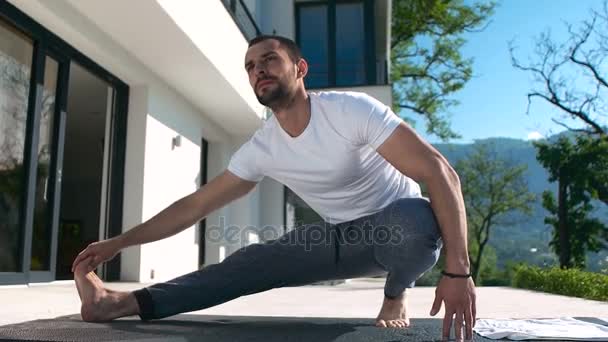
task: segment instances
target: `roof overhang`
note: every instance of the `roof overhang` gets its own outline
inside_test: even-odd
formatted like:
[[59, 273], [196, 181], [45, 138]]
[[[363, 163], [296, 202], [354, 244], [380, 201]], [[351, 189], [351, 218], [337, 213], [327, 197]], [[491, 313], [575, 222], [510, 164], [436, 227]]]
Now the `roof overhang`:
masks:
[[[18, 7], [35, 11], [53, 11], [57, 17], [74, 26], [74, 30], [78, 32], [78, 24], [82, 17], [87, 19], [128, 54], [136, 59], [208, 117], [232, 135], [249, 135], [260, 125], [264, 109], [257, 101], [248, 81], [243, 62], [247, 47], [247, 41], [226, 9], [220, 1], [131, 0], [127, 1], [115, 0], [56, 0], [52, 1], [10, 0]], [[118, 72], [110, 69], [120, 77], [126, 77], [125, 83], [142, 82], [138, 77], [130, 77], [129, 69]], [[112, 55], [121, 55], [116, 51], [97, 51], [108, 56], [102, 60], [112, 60]], [[92, 36], [89, 40], [99, 38]], [[95, 41], [87, 43], [94, 45]]]

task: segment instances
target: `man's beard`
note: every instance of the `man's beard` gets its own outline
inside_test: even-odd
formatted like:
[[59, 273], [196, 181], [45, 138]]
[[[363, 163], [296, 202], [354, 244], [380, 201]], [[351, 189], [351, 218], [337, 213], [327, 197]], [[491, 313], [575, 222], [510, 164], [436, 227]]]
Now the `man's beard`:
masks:
[[288, 93], [286, 87], [281, 84], [277, 82], [275, 89], [270, 90], [270, 89], [266, 91], [263, 95], [258, 95], [256, 92], [256, 97], [261, 104], [267, 107], [272, 108], [277, 106], [288, 99]]

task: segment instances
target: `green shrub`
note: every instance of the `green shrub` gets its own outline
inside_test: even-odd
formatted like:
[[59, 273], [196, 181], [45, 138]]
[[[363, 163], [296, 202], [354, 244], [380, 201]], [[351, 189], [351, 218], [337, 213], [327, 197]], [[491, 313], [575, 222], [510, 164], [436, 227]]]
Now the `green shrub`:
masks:
[[597, 273], [582, 271], [578, 269], [562, 269], [555, 267], [545, 269], [523, 265], [520, 265], [515, 268], [512, 285], [514, 287], [570, 296], [603, 301], [608, 301], [608, 275]]

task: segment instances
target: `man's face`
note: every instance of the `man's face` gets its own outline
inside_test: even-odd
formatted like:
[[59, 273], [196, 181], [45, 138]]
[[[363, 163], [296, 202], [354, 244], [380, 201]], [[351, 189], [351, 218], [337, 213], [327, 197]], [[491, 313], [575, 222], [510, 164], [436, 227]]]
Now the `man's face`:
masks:
[[265, 106], [272, 107], [286, 99], [295, 87], [297, 68], [289, 56], [286, 50], [282, 48], [277, 40], [269, 39], [256, 44], [249, 48], [246, 54], [245, 63], [245, 68], [248, 74], [249, 81], [259, 102]]

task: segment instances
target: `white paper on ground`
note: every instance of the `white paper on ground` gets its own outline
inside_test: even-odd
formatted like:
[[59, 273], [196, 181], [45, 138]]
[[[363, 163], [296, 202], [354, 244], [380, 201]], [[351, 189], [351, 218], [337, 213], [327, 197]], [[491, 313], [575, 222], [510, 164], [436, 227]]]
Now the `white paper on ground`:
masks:
[[[478, 319], [473, 330], [481, 336], [492, 339], [502, 339], [507, 338], [513, 340], [523, 340], [532, 339], [555, 340], [596, 341], [608, 341], [608, 326], [591, 323], [575, 319], [571, 317], [562, 317], [564, 318], [544, 319]], [[606, 321], [606, 317], [601, 319]]]

